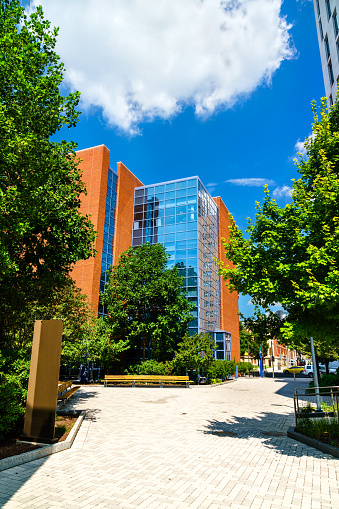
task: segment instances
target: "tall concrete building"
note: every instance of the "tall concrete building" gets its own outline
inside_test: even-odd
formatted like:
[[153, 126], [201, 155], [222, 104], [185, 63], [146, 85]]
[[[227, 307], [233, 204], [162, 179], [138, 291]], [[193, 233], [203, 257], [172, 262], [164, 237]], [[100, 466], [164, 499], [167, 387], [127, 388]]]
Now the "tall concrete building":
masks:
[[88, 194], [82, 198], [82, 212], [91, 215], [92, 221], [98, 234], [95, 247], [97, 252], [96, 257], [76, 263], [72, 275], [76, 283], [89, 297], [95, 311], [105, 313], [99, 301], [99, 292], [104, 290], [109, 266], [118, 263], [120, 254], [131, 246], [136, 247], [147, 242], [152, 243], [162, 243], [170, 256], [169, 267], [176, 266], [183, 279], [183, 285], [188, 298], [195, 306], [193, 312], [194, 318], [189, 327], [189, 333], [202, 332], [211, 332], [218, 346], [216, 353], [218, 359], [240, 359], [240, 349], [238, 307], [238, 296], [235, 292], [231, 294], [218, 274], [218, 269], [214, 262], [214, 258], [226, 261], [221, 238], [228, 239], [230, 220], [227, 209], [220, 197], [212, 198], [200, 180], [198, 176], [163, 182], [145, 186], [123, 163], [118, 162], [116, 172], [109, 167], [109, 150], [102, 145], [97, 147], [82, 150], [77, 153], [81, 160], [81, 167]]
[[328, 99], [328, 105], [332, 106], [337, 94], [339, 71], [339, 23], [338, 19], [339, 13], [339, 0], [313, 0], [321, 59], [326, 95]]

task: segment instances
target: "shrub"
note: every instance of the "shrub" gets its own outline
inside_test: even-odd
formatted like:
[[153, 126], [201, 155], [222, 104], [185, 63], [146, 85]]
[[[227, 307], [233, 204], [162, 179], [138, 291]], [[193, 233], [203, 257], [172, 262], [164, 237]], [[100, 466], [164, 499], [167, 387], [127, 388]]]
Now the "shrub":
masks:
[[253, 366], [252, 363], [248, 362], [241, 362], [237, 363], [238, 367], [238, 372], [241, 374], [245, 374], [249, 372], [251, 370], [253, 370]]
[[209, 378], [215, 379], [219, 379], [223, 380], [232, 375], [235, 373], [235, 366], [236, 366], [234, 361], [224, 360], [214, 360], [208, 372], [208, 373]]
[[[339, 374], [333, 374], [329, 373], [331, 374], [323, 374], [319, 379], [319, 385], [320, 387], [339, 386]], [[314, 387], [314, 381], [310, 382], [309, 387]]]
[[24, 415], [25, 409], [29, 371], [29, 362], [20, 358], [14, 359], [10, 357], [6, 358], [0, 354], [0, 440], [12, 431], [20, 417]]
[[154, 360], [147, 360], [133, 366], [130, 366], [129, 371], [128, 369], [129, 374], [146, 375], [170, 375], [172, 367], [170, 363], [168, 362], [165, 363]]

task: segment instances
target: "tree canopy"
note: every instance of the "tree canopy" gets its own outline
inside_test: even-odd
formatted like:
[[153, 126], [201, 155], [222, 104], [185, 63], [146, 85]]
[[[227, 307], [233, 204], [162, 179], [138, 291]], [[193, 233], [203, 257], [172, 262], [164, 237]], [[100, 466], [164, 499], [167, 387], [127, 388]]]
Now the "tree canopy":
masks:
[[339, 119], [338, 102], [327, 112], [326, 100], [322, 100], [319, 112], [314, 102], [312, 107], [314, 115], [312, 135], [306, 138], [305, 145], [306, 155], [299, 154], [299, 158], [296, 162], [301, 177], [293, 182], [292, 203], [280, 208], [275, 200], [271, 198], [267, 186], [265, 190], [265, 198], [262, 206], [258, 204], [255, 222], [249, 222], [245, 237], [235, 224], [231, 225], [229, 242], [224, 244], [227, 258], [234, 263], [236, 267], [220, 266], [220, 270], [230, 289], [250, 295], [253, 303], [267, 310], [278, 302], [289, 313], [285, 325], [281, 328], [285, 341], [294, 347], [301, 348], [306, 345], [310, 336], [314, 337], [319, 353], [339, 353], [338, 339], [339, 327]]
[[152, 245], [147, 243], [134, 249], [130, 248], [120, 256], [119, 263], [111, 268], [107, 285], [100, 301], [107, 307], [107, 320], [111, 326], [112, 337], [118, 340], [127, 338], [136, 360], [152, 358], [161, 361], [172, 359], [177, 344], [186, 332], [188, 324], [192, 319], [191, 313], [192, 305], [186, 300], [182, 286], [182, 279], [178, 274], [177, 268], [167, 269], [167, 262], [169, 257], [161, 244]]
[[62, 128], [76, 126], [79, 113], [76, 109], [80, 95], [77, 91], [64, 97], [60, 92], [63, 77], [64, 67], [54, 50], [58, 30], [50, 27], [50, 22], [44, 19], [42, 10], [39, 6], [28, 18], [18, 0], [0, 0], [0, 230], [0, 337], [2, 342], [10, 340], [20, 327], [18, 318], [33, 302], [42, 303], [56, 290], [67, 284], [68, 273], [75, 262], [93, 255], [93, 243], [95, 236], [90, 219], [80, 213], [80, 196], [85, 190], [75, 153], [76, 144], [63, 141], [59, 142], [51, 141], [51, 137]]
[[221, 364], [225, 361], [214, 361], [214, 353], [217, 347], [215, 342], [209, 333], [196, 333], [192, 336], [189, 336], [187, 332], [181, 341], [178, 345], [178, 349], [172, 362], [173, 367], [175, 371], [184, 373], [188, 370], [194, 370], [195, 372], [197, 382], [201, 373], [207, 373], [212, 364], [216, 362]]

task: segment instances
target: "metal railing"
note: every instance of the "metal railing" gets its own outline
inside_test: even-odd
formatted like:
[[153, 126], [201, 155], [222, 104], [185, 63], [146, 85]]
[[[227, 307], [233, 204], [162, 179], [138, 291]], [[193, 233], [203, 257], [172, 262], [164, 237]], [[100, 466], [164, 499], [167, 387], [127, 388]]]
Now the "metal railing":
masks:
[[294, 395], [294, 401], [295, 423], [297, 426], [297, 420], [301, 418], [329, 417], [336, 416], [339, 420], [339, 386], [330, 386], [328, 387], [296, 388]]

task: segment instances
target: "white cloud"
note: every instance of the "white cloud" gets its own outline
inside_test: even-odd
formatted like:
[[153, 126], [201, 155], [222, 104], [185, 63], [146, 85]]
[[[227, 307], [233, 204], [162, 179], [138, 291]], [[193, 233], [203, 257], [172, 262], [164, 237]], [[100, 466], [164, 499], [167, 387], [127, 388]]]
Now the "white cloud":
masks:
[[240, 186], [257, 187], [261, 187], [265, 185], [266, 184], [270, 186], [273, 186], [277, 184], [272, 180], [263, 178], [241, 178], [237, 179], [229, 179], [223, 182], [234, 184]]
[[306, 155], [305, 142], [303, 142], [298, 139], [298, 140], [295, 145], [295, 150], [297, 153], [301, 153], [303, 157]]
[[42, 4], [47, 19], [55, 26], [60, 26], [57, 49], [67, 69], [65, 77], [70, 86], [82, 92], [82, 108], [99, 107], [108, 123], [134, 133], [140, 122], [158, 117], [166, 119], [176, 115], [187, 105], [193, 106], [198, 115], [209, 115], [222, 107], [228, 107], [263, 83], [269, 83], [272, 76], [284, 59], [291, 58], [294, 54], [289, 34], [290, 25], [280, 16], [281, 0], [86, 0], [31, 0], [31, 7]]
[[272, 195], [274, 198], [278, 198], [285, 197], [290, 198], [292, 195], [292, 188], [286, 185], [285, 185], [281, 187], [277, 187], [273, 192]]

